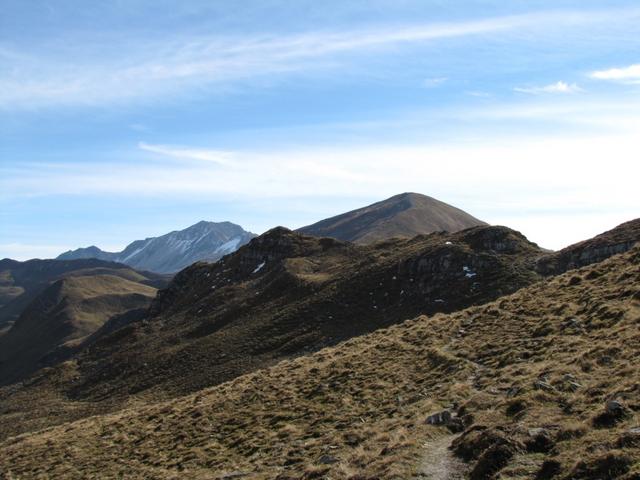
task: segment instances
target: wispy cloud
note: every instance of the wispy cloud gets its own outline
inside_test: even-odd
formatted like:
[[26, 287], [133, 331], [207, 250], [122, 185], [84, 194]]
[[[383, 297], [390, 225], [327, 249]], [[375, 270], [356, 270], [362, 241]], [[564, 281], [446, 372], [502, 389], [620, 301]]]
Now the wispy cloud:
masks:
[[445, 83], [448, 79], [447, 77], [434, 77], [432, 78], [428, 78], [423, 81], [422, 85], [426, 88], [434, 88], [439, 86]]
[[263, 76], [341, 67], [353, 62], [344, 56], [407, 45], [462, 37], [500, 34], [528, 29], [536, 30], [616, 21], [640, 16], [640, 8], [593, 11], [550, 11], [446, 23], [436, 23], [336, 32], [311, 32], [295, 35], [258, 35], [238, 37], [186, 37], [140, 42], [127, 38], [109, 38], [101, 44], [88, 46], [77, 39], [66, 40], [64, 49], [52, 53], [25, 52], [0, 45], [0, 54], [8, 67], [0, 72], [0, 108], [18, 108], [57, 105], [94, 105], [136, 99], [153, 98], [170, 93], [177, 93], [215, 83], [217, 89], [231, 88], [234, 80], [254, 80]]
[[234, 152], [214, 150], [193, 148], [189, 148], [161, 145], [154, 145], [143, 142], [139, 142], [138, 146], [141, 150], [177, 159], [206, 161], [222, 165], [233, 165]]
[[640, 64], [634, 64], [629, 66], [620, 68], [611, 68], [611, 69], [595, 71], [590, 73], [590, 78], [601, 80], [616, 81], [624, 83], [640, 84]]
[[[383, 198], [402, 191], [421, 191], [457, 205], [473, 207], [473, 213], [491, 222], [509, 224], [548, 247], [560, 247], [638, 215], [640, 205], [635, 184], [640, 171], [634, 154], [640, 149], [640, 109], [637, 102], [621, 101], [615, 105], [568, 96], [563, 98], [526, 97], [523, 101], [443, 112], [434, 122], [440, 124], [454, 122], [459, 118], [476, 126], [490, 124], [494, 126], [470, 139], [467, 131], [457, 131], [455, 140], [442, 137], [435, 141], [385, 143], [381, 141], [347, 146], [308, 145], [303, 148], [238, 149], [232, 152], [213, 147], [141, 143], [133, 146], [126, 162], [117, 166], [97, 161], [63, 164], [24, 164], [0, 168], [0, 199], [18, 200], [30, 196], [77, 196], [83, 198], [107, 197], [160, 199], [178, 204], [182, 201], [207, 203], [223, 198], [241, 203], [253, 202], [258, 205], [269, 202], [285, 212], [291, 202], [308, 201], [320, 206], [323, 198], [374, 198]], [[499, 125], [526, 125], [532, 120], [547, 123], [559, 119], [570, 125], [577, 121], [596, 126], [594, 130], [541, 136], [535, 131], [516, 135]], [[0, 245], [2, 249], [17, 257], [23, 249], [29, 256], [63, 252], [62, 246], [40, 251], [37, 246]], [[272, 224], [282, 222], [270, 212]], [[606, 168], [602, 167], [602, 158], [607, 158]]]
[[514, 87], [514, 92], [536, 95], [547, 94], [573, 94], [585, 91], [575, 83], [569, 84], [563, 81], [559, 81], [555, 83], [543, 86], [523, 87]]

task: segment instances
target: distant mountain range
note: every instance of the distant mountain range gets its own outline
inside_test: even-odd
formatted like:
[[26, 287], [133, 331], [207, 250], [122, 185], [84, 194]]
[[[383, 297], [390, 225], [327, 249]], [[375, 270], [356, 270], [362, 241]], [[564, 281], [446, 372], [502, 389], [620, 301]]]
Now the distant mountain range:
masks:
[[396, 237], [404, 237], [408, 238], [421, 234], [427, 234], [439, 231], [444, 231], [452, 233], [472, 227], [487, 225], [486, 223], [457, 208], [425, 195], [414, 193], [402, 193], [371, 205], [329, 218], [299, 229], [300, 233], [313, 236], [330, 237], [345, 241], [365, 244]]
[[153, 237], [135, 241], [130, 244], [121, 252], [106, 252], [95, 246], [68, 251], [58, 256], [57, 260], [67, 260], [93, 258], [125, 264], [139, 270], [161, 273], [174, 273], [198, 261], [216, 261], [225, 255], [233, 252], [256, 236], [256, 235], [231, 222], [210, 222], [202, 221], [183, 230], [173, 232], [157, 237]]
[[[415, 193], [403, 193], [365, 207], [323, 220], [297, 230], [304, 234], [319, 237], [330, 237], [345, 241], [363, 244], [371, 243], [395, 237], [412, 237], [416, 235], [442, 231], [453, 233], [467, 228], [486, 225], [486, 223], [457, 208], [428, 196]], [[135, 241], [120, 252], [106, 252], [95, 246], [86, 247], [66, 252], [56, 258], [60, 260], [85, 259], [92, 258], [124, 264], [139, 270], [161, 273], [175, 273], [198, 261], [214, 262], [249, 242], [256, 235], [231, 222], [210, 222], [202, 221], [183, 230], [171, 232], [165, 235]]]

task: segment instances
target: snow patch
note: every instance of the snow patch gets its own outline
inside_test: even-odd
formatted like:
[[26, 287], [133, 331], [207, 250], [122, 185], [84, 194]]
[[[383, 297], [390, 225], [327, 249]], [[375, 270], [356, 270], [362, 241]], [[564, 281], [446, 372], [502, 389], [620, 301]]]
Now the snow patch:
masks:
[[477, 274], [471, 270], [468, 266], [463, 266], [463, 272], [465, 272], [465, 277], [468, 278], [472, 278], [476, 276]]
[[264, 261], [258, 265], [253, 271], [252, 274], [258, 273], [265, 265], [266, 263], [266, 261]]
[[118, 261], [122, 262], [120, 263], [125, 263], [135, 256], [137, 255], [145, 249], [149, 244], [150, 243], [146, 243], [146, 244], [139, 248], [135, 250], [135, 251], [128, 255], [124, 258]]
[[231, 253], [237, 250], [239, 244], [241, 240], [241, 238], [239, 237], [235, 237], [230, 240], [217, 247], [215, 251], [217, 253]]

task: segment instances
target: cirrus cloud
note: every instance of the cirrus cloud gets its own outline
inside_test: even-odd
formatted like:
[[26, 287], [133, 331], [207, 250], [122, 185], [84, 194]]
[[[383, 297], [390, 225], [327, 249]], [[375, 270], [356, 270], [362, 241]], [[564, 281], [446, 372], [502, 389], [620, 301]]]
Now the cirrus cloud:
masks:
[[571, 84], [561, 81], [544, 86], [524, 87], [514, 87], [515, 92], [535, 95], [548, 94], [571, 94], [583, 92], [584, 90], [575, 83]]

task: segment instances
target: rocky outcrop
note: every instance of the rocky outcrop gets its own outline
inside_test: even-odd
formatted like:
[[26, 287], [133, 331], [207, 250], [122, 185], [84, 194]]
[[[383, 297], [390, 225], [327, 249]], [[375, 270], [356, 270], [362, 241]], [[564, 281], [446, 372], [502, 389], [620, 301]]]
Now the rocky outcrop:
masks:
[[543, 275], [557, 275], [569, 270], [578, 268], [602, 261], [614, 255], [628, 251], [640, 240], [640, 218], [620, 225], [614, 229], [587, 240], [568, 247], [555, 253], [543, 256], [536, 262], [536, 271]]

